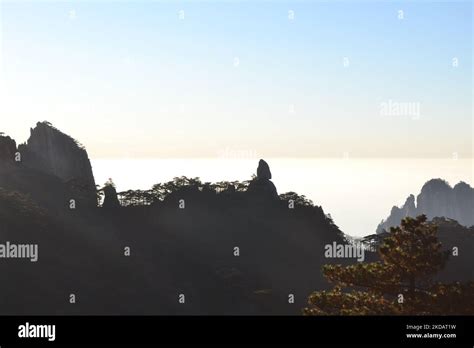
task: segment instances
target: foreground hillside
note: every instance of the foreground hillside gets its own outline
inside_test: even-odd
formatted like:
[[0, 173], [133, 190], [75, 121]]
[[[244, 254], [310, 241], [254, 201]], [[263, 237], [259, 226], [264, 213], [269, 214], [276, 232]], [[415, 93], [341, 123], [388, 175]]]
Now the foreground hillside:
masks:
[[[320, 206], [293, 192], [278, 194], [268, 163], [260, 159], [254, 176], [246, 182], [203, 183], [197, 178], [181, 177], [167, 183], [159, 183], [147, 191], [129, 191], [117, 193], [112, 182], [97, 191], [86, 151], [73, 139], [46, 123], [38, 123], [27, 143], [17, 146], [14, 140], [0, 136], [0, 264], [0, 271], [5, 277], [0, 290], [0, 314], [260, 314], [300, 314], [311, 292], [330, 287], [321, 272], [322, 266], [329, 263], [350, 264], [357, 261], [350, 258], [328, 258], [324, 252], [327, 245], [347, 245], [350, 241]], [[440, 239], [447, 251], [459, 245], [459, 256], [450, 260], [440, 279], [457, 280], [473, 280], [472, 265], [473, 231], [451, 220], [437, 220], [440, 226]], [[3, 252], [16, 244], [38, 248], [37, 259], [19, 258]], [[381, 240], [383, 234], [367, 237], [366, 242]], [[367, 251], [365, 262], [374, 260], [377, 256]]]

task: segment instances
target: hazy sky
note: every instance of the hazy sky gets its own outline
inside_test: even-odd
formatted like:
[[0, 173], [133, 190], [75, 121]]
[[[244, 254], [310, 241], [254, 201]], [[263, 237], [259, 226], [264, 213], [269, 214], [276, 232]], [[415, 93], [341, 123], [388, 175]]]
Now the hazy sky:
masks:
[[467, 1], [455, 3], [354, 1], [333, 3], [313, 1], [286, 2], [280, 1], [199, 1], [194, 3], [169, 1], [75, 1], [1, 1], [1, 59], [0, 130], [21, 141], [27, 140], [30, 128], [39, 120], [47, 120], [85, 145], [91, 157], [212, 157], [226, 151], [257, 153], [262, 157], [339, 157], [348, 152], [350, 156], [389, 157], [451, 157], [454, 151], [459, 157], [472, 156], [472, 3]]

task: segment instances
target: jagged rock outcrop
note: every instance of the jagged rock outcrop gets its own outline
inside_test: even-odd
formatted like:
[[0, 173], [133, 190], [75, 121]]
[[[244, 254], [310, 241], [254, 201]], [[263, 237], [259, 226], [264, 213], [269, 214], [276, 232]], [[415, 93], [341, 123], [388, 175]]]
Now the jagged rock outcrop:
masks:
[[85, 201], [88, 206], [96, 206], [97, 202], [96, 187], [91, 165], [86, 150], [74, 139], [55, 128], [50, 124], [46, 122], [39, 122], [34, 129], [31, 129], [31, 134], [26, 144], [22, 144], [17, 148], [21, 155], [23, 166], [29, 168], [43, 172], [60, 178], [63, 182], [68, 183], [77, 194], [79, 200]]
[[414, 217], [416, 214], [415, 197], [411, 194], [406, 200], [404, 204], [401, 208], [394, 206], [392, 208], [389, 216], [386, 220], [381, 222], [381, 223], [377, 229], [377, 233], [381, 233], [384, 229], [388, 230], [392, 226], [398, 226], [401, 220], [407, 216]]
[[416, 197], [416, 206], [413, 194], [409, 196], [404, 205], [400, 208], [394, 206], [388, 218], [377, 227], [377, 233], [383, 232], [384, 230], [389, 231], [390, 227], [399, 225], [401, 220], [406, 216], [414, 217], [418, 215], [425, 214], [430, 220], [436, 217], [443, 217], [456, 220], [462, 225], [469, 227], [474, 225], [474, 190], [471, 186], [464, 182], [457, 183], [453, 188], [445, 181], [441, 179], [432, 179], [424, 184], [419, 195]]
[[440, 179], [432, 179], [423, 185], [421, 192], [417, 197], [417, 211], [422, 212], [430, 219], [436, 216], [452, 218], [452, 213], [455, 209], [452, 194], [452, 188], [448, 183]]
[[452, 212], [453, 219], [459, 222], [463, 225], [468, 226], [474, 225], [474, 189], [464, 182], [460, 182], [454, 186], [452, 192], [452, 196], [453, 202], [457, 205], [457, 209]]
[[15, 154], [17, 150], [16, 144], [15, 140], [14, 140], [8, 136], [6, 136], [0, 135], [0, 165], [4, 165], [7, 163], [13, 163], [15, 160]]
[[262, 180], [270, 180], [272, 177], [271, 172], [269, 166], [267, 162], [263, 160], [260, 160], [259, 163], [257, 170], [257, 178], [261, 179]]
[[272, 175], [269, 166], [267, 162], [261, 159], [258, 166], [257, 171], [257, 177], [251, 181], [247, 190], [247, 193], [251, 195], [268, 198], [274, 199], [278, 199], [278, 195], [277, 190], [275, 186], [271, 180]]
[[104, 201], [102, 207], [106, 209], [113, 209], [117, 208], [121, 206], [117, 196], [117, 192], [114, 186], [112, 185], [105, 185], [103, 189], [104, 195]]

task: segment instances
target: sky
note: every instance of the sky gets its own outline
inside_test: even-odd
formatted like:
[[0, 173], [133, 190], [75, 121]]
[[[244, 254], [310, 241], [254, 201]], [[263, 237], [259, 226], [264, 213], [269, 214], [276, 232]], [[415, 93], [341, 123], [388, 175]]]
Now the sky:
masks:
[[473, 157], [472, 87], [472, 5], [471, 1], [451, 2], [412, 1], [406, 2], [355, 1], [196, 1], [0, 1], [0, 130], [24, 143], [36, 121], [47, 120], [85, 145], [91, 158], [171, 158], [214, 157], [226, 152], [285, 158], [314, 157], [426, 158]]

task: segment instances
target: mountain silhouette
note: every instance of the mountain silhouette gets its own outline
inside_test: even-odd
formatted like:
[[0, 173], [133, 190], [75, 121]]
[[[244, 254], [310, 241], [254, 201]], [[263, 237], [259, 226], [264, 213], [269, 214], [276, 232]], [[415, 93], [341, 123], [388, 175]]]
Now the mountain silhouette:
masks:
[[[103, 197], [97, 205], [97, 192], [91, 190], [94, 180], [86, 151], [75, 140], [45, 122], [38, 123], [27, 143], [16, 147], [13, 140], [1, 136], [0, 205], [8, 208], [2, 215], [1, 239], [39, 244], [39, 259], [36, 263], [8, 261], [0, 264], [0, 270], [14, 279], [0, 288], [0, 313], [6, 314], [299, 314], [309, 292], [328, 286], [318, 271], [328, 260], [324, 258], [324, 245], [333, 242], [346, 243], [346, 237], [320, 207], [293, 192], [278, 196], [267, 161], [260, 160], [254, 178], [244, 182], [203, 183], [197, 178], [176, 178], [172, 182], [156, 184], [150, 191], [131, 191], [117, 193], [112, 182], [99, 190]], [[177, 295], [183, 293], [187, 299], [185, 307], [177, 301]], [[78, 298], [72, 306], [67, 299], [72, 292]], [[22, 160], [15, 163], [11, 156], [21, 153]], [[295, 295], [295, 303], [288, 304], [289, 293]], [[75, 199], [77, 204], [71, 209], [70, 200]]]
[[390, 229], [390, 228], [398, 225], [401, 219], [408, 216], [413, 217], [424, 214], [430, 219], [437, 217], [443, 217], [455, 220], [464, 226], [471, 227], [474, 223], [474, 188], [464, 182], [460, 182], [452, 187], [445, 181], [441, 179], [432, 179], [425, 183], [422, 188], [415, 201], [414, 195], [410, 195], [402, 207], [393, 206], [389, 216], [378, 225], [376, 232], [381, 233]]
[[[8, 259], [0, 261], [0, 270], [7, 280], [0, 286], [0, 315], [39, 314], [156, 314], [165, 315], [188, 314], [227, 314], [261, 315], [276, 314], [299, 315], [311, 291], [328, 289], [329, 285], [321, 273], [322, 265], [331, 263], [352, 264], [355, 260], [325, 258], [325, 245], [351, 243], [351, 238], [345, 235], [323, 209], [295, 192], [278, 193], [273, 181], [269, 163], [259, 160], [255, 176], [245, 181], [202, 182], [199, 178], [176, 177], [170, 182], [158, 183], [148, 190], [132, 190], [117, 192], [111, 180], [97, 191], [87, 152], [79, 143], [43, 121], [34, 128], [27, 143], [16, 146], [14, 139], [0, 135], [0, 241], [38, 244], [39, 253], [38, 262]], [[447, 245], [472, 245], [473, 231], [447, 219], [443, 224]], [[469, 253], [453, 262], [444, 277], [459, 279], [472, 278], [472, 258]], [[430, 207], [425, 188], [421, 201], [423, 207]], [[185, 304], [178, 302], [179, 295], [185, 295]], [[76, 303], [70, 304], [70, 295], [75, 295]], [[374, 259], [374, 255], [367, 251], [367, 260]], [[287, 301], [290, 295], [294, 296], [294, 303]], [[406, 207], [410, 212], [414, 204], [410, 203]], [[462, 185], [456, 192], [464, 192]], [[382, 237], [377, 235], [367, 239]]]

